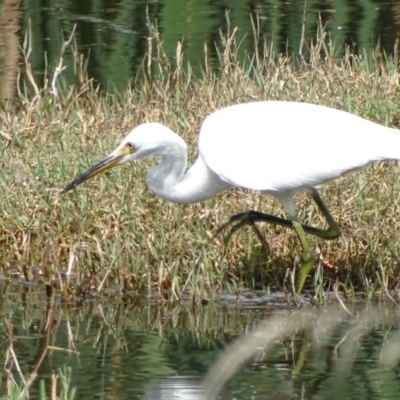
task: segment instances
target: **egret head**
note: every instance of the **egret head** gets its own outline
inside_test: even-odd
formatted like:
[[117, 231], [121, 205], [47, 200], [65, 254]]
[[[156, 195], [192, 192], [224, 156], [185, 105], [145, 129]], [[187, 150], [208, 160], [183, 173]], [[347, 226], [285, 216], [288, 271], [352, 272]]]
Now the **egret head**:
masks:
[[64, 194], [82, 183], [92, 178], [100, 173], [119, 165], [139, 159], [147, 158], [156, 155], [165, 155], [169, 150], [170, 144], [178, 142], [182, 145], [186, 146], [183, 140], [164, 125], [156, 123], [145, 123], [134, 128], [123, 140], [112, 153], [80, 175], [64, 188], [61, 193]]

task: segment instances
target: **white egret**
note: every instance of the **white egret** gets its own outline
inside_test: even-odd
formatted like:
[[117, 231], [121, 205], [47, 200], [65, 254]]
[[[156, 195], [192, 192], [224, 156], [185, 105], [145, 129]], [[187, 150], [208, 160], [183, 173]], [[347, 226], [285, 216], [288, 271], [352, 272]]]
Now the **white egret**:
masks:
[[[313, 257], [305, 232], [326, 239], [335, 239], [341, 234], [340, 228], [319, 196], [316, 187], [348, 172], [379, 160], [400, 159], [400, 138], [399, 131], [369, 121], [344, 111], [307, 103], [278, 101], [266, 101], [234, 105], [214, 112], [205, 119], [200, 129], [198, 158], [192, 167], [186, 171], [187, 163], [187, 147], [183, 139], [164, 125], [157, 123], [144, 123], [134, 128], [116, 149], [103, 160], [85, 172], [64, 188], [63, 194], [101, 172], [118, 165], [155, 156], [161, 156], [161, 162], [147, 170], [147, 187], [157, 195], [172, 202], [185, 203], [201, 202], [227, 189], [238, 188], [257, 190], [277, 197], [289, 216], [288, 220], [252, 210], [233, 216], [227, 225], [235, 222], [240, 226], [247, 223], [252, 224], [257, 221], [265, 221], [294, 228], [302, 246], [302, 265], [297, 293], [301, 292], [306, 278], [313, 264]], [[299, 223], [292, 195], [299, 190], [306, 190], [310, 192], [319, 209], [327, 220], [328, 228], [324, 230]]]

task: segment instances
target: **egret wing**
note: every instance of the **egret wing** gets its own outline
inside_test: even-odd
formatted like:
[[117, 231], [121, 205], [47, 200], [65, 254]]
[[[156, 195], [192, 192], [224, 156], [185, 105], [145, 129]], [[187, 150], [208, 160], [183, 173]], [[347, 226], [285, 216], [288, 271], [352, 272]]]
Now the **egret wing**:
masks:
[[238, 187], [274, 192], [316, 186], [354, 169], [359, 168], [375, 160], [386, 158], [400, 158], [400, 140], [395, 131], [343, 111], [306, 103], [271, 101], [265, 102], [241, 104], [225, 108], [212, 114], [204, 121], [200, 132], [199, 149], [207, 165], [223, 180]]

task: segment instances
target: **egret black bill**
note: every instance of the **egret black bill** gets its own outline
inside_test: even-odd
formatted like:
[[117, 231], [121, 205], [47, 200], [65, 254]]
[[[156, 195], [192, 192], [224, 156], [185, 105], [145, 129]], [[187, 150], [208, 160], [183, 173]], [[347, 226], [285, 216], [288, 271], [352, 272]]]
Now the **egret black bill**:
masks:
[[117, 165], [119, 165], [121, 160], [126, 156], [126, 152], [122, 151], [115, 151], [108, 156], [104, 159], [89, 169], [75, 179], [62, 190], [61, 195], [71, 190], [82, 183], [92, 178], [102, 172], [112, 168]]

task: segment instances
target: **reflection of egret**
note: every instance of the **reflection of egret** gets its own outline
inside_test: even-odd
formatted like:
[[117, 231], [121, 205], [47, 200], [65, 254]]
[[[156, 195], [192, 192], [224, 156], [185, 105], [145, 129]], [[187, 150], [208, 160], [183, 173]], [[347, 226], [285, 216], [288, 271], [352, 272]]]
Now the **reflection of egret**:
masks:
[[[216, 111], [206, 118], [200, 130], [199, 145], [199, 155], [194, 165], [186, 172], [187, 160], [187, 147], [184, 141], [167, 127], [157, 123], [142, 124], [133, 129], [110, 155], [78, 177], [64, 189], [63, 194], [97, 174], [117, 165], [143, 158], [162, 156], [161, 162], [147, 171], [147, 187], [157, 195], [172, 202], [191, 203], [205, 200], [226, 189], [237, 187], [256, 190], [276, 196], [283, 205], [290, 219], [280, 218], [254, 211], [250, 211], [233, 216], [227, 225], [236, 222], [234, 229], [245, 224], [253, 224], [259, 220], [294, 228], [300, 240], [303, 251], [298, 294], [302, 289], [307, 275], [313, 265], [313, 256], [305, 232], [326, 239], [336, 239], [340, 234], [340, 229], [314, 187], [374, 161], [386, 159], [400, 159], [400, 137], [397, 131], [363, 119], [349, 113], [321, 106], [303, 103], [271, 101], [236, 105]], [[328, 228], [324, 230], [301, 224], [298, 219], [293, 198], [294, 191], [301, 189], [308, 190], [328, 223]]]

